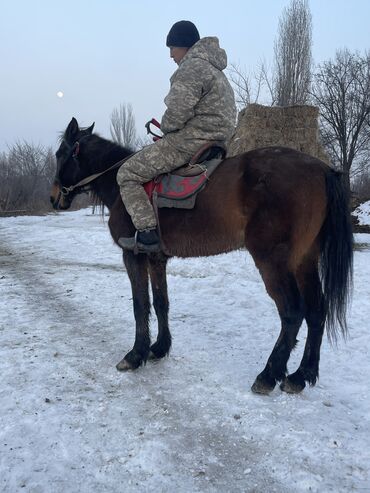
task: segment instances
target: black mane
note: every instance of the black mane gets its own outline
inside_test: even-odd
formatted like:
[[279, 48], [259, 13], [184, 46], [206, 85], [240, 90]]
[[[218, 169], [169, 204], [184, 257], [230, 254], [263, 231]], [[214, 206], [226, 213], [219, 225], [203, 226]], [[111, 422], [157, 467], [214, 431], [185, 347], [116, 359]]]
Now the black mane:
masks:
[[[98, 173], [104, 171], [118, 162], [136, 152], [130, 148], [122, 146], [112, 141], [99, 136], [98, 134], [92, 134], [88, 139], [82, 151], [91, 173]], [[102, 213], [106, 204], [109, 208], [113, 205], [119, 193], [119, 188], [116, 180], [116, 176], [119, 168], [115, 168], [104, 175], [91, 184], [91, 194], [94, 206], [98, 206]], [[106, 190], [110, 190], [108, 201], [106, 194], [102, 194], [102, 190]]]
[[130, 148], [121, 146], [117, 143], [102, 137], [97, 134], [92, 134], [88, 139], [88, 145], [89, 163], [97, 165], [100, 170], [103, 170], [108, 168], [115, 163], [136, 152]]

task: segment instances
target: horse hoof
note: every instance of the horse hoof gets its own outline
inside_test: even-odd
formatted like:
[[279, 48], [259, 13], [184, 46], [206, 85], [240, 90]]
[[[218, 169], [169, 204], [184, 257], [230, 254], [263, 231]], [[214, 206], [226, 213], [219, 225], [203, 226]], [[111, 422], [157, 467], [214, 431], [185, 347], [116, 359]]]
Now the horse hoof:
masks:
[[158, 360], [159, 358], [151, 351], [150, 351], [148, 356], [148, 360]]
[[171, 343], [170, 339], [163, 342], [158, 342], [158, 341], [151, 345], [149, 355], [149, 359], [153, 360], [157, 360], [163, 358], [168, 355], [170, 349]]
[[305, 382], [294, 382], [289, 379], [289, 377], [287, 377], [281, 382], [280, 387], [280, 389], [285, 392], [291, 394], [297, 394], [301, 392], [305, 387]]
[[148, 356], [148, 360], [153, 361], [158, 361], [162, 359], [165, 355], [163, 357], [162, 355], [158, 355], [152, 351], [150, 351]]
[[268, 385], [264, 383], [257, 379], [256, 379], [251, 388], [252, 392], [262, 395], [266, 395], [270, 394], [273, 390], [275, 386]]
[[136, 367], [129, 363], [126, 359], [122, 359], [116, 366], [117, 370], [122, 371], [136, 370], [137, 366]]
[[148, 354], [149, 348], [148, 350], [139, 352], [138, 350], [134, 349], [127, 353], [123, 359], [115, 366], [119, 371], [123, 371], [134, 370], [136, 369], [146, 362]]

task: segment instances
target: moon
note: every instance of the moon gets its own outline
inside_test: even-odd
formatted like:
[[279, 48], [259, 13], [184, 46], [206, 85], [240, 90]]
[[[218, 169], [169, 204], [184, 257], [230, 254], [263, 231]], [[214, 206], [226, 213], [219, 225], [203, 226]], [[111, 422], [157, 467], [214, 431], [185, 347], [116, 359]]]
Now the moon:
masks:
[[58, 98], [63, 98], [64, 94], [62, 91], [58, 91], [56, 94]]

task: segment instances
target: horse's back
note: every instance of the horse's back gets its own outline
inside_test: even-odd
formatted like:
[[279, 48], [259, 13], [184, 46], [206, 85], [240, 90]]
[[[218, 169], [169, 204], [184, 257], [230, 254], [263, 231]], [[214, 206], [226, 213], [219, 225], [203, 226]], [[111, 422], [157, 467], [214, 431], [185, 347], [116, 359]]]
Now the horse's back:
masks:
[[253, 186], [253, 181], [258, 182], [263, 181], [271, 187], [273, 186], [272, 192], [277, 193], [280, 191], [290, 190], [301, 187], [305, 188], [308, 181], [312, 180], [321, 182], [325, 180], [325, 174], [329, 167], [320, 160], [310, 155], [289, 148], [279, 147], [267, 147], [250, 151], [230, 159], [235, 159], [243, 163], [245, 181]]
[[169, 253], [176, 256], [196, 256], [211, 255], [246, 247], [251, 250], [256, 245], [271, 248], [271, 244], [288, 238], [293, 246], [299, 248], [298, 243], [302, 240], [305, 245], [319, 232], [325, 213], [325, 164], [312, 157], [287, 148], [273, 147], [270, 148], [258, 149], [224, 160], [213, 174], [204, 190], [198, 195], [195, 208], [191, 210], [171, 209], [160, 209], [159, 213], [160, 223], [164, 241]]

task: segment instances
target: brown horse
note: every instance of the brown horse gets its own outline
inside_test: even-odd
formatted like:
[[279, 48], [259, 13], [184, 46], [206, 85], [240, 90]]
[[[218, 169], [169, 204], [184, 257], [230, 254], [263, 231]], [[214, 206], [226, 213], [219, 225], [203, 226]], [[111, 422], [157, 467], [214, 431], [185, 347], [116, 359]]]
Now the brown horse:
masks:
[[[270, 393], [278, 381], [282, 390], [293, 393], [300, 392], [307, 383], [315, 385], [319, 372], [320, 349], [325, 323], [330, 338], [335, 338], [339, 328], [346, 333], [346, 308], [351, 286], [353, 243], [347, 192], [340, 174], [316, 158], [287, 148], [271, 147], [251, 151], [241, 155], [225, 159], [214, 173], [206, 187], [198, 196], [194, 210], [160, 209], [159, 216], [166, 253], [137, 255], [123, 250], [123, 258], [132, 286], [134, 312], [136, 323], [136, 335], [133, 349], [116, 365], [119, 370], [134, 370], [149, 358], [161, 358], [168, 354], [172, 342], [168, 324], [168, 299], [166, 279], [166, 264], [169, 256], [189, 257], [208, 256], [245, 248], [250, 252], [261, 275], [267, 291], [276, 304], [281, 321], [281, 332], [264, 369], [256, 378], [251, 390], [260, 393]], [[66, 130], [57, 153], [57, 172], [51, 195], [52, 206], [58, 210], [68, 209], [75, 195], [85, 189], [83, 178], [108, 170], [94, 179], [89, 186], [95, 195], [110, 211], [109, 227], [112, 236], [117, 245], [119, 238], [133, 235], [134, 227], [120, 197], [116, 179], [117, 168], [108, 169], [132, 152], [92, 133], [93, 126], [81, 130], [73, 117]], [[305, 317], [308, 329], [303, 358], [296, 372], [287, 376], [287, 362], [296, 342], [296, 336]], [[154, 308], [158, 319], [158, 336], [156, 342], [150, 346], [149, 325], [150, 306], [149, 289], [149, 277], [151, 282]]]

